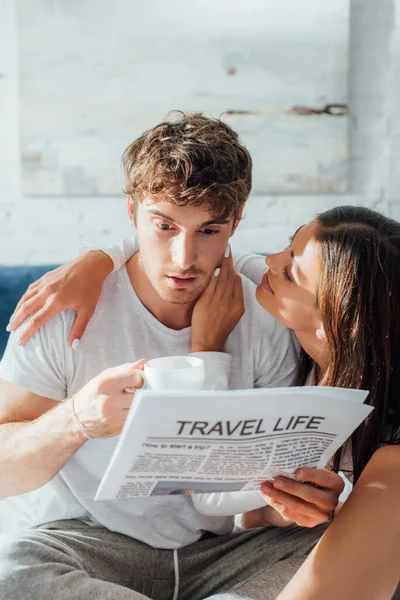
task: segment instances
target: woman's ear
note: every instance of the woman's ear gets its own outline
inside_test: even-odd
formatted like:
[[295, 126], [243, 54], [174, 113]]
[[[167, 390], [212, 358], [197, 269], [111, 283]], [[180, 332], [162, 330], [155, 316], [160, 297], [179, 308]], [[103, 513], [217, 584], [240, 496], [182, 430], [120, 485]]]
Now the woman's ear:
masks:
[[326, 335], [325, 331], [322, 324], [321, 324], [319, 328], [316, 331], [316, 337], [321, 341], [326, 341], [327, 338]]

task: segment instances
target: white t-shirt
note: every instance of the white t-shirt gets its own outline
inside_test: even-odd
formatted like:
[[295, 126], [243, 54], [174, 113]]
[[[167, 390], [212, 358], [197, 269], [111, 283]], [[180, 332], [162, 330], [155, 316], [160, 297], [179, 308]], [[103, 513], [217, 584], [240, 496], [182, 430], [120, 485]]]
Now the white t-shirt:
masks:
[[[124, 266], [107, 278], [97, 307], [77, 350], [72, 351], [68, 344], [68, 338], [75, 315], [73, 311], [66, 311], [56, 316], [36, 333], [23, 348], [16, 344], [17, 332], [11, 335], [0, 368], [0, 377], [40, 395], [61, 401], [69, 397], [104, 369], [143, 358], [147, 359], [167, 355], [188, 354], [191, 349], [191, 329], [171, 330], [159, 322], [141, 303], [133, 289]], [[81, 518], [100, 523], [111, 530], [118, 531], [158, 548], [178, 548], [194, 542], [206, 531], [223, 534], [232, 530], [233, 517], [217, 517], [201, 514], [196, 510], [191, 496], [181, 496], [94, 502], [94, 495], [119, 438], [88, 440], [66, 464], [55, 478], [40, 489], [17, 498], [18, 509], [31, 516], [30, 525], [61, 519]], [[295, 351], [289, 331], [261, 308], [255, 300], [255, 285], [244, 277], [243, 283], [246, 312], [227, 340], [225, 348], [232, 358], [228, 387], [232, 389], [285, 386], [292, 384], [296, 368]]]

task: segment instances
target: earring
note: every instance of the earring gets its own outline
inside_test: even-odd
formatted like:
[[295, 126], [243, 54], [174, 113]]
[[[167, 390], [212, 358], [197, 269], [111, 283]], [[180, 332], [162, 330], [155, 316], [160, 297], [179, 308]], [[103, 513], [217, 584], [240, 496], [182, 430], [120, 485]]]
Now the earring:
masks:
[[318, 329], [316, 332], [316, 337], [321, 341], [326, 341], [327, 337], [326, 338], [326, 334], [323, 328], [322, 329]]

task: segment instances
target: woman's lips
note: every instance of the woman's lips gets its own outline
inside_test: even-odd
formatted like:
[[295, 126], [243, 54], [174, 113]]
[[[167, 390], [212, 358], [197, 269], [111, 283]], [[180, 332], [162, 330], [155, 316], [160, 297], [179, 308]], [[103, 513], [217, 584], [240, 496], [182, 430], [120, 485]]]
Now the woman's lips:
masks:
[[274, 294], [274, 292], [269, 282], [269, 279], [268, 272], [266, 272], [263, 277], [261, 283], [264, 289], [273, 294]]

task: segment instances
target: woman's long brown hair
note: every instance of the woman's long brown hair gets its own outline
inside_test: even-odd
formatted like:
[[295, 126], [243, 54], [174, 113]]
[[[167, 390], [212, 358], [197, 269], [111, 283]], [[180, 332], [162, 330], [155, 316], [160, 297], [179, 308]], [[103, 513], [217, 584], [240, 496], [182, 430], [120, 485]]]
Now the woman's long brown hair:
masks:
[[[342, 206], [325, 212], [316, 217], [321, 272], [317, 295], [317, 303], [329, 346], [329, 366], [319, 385], [369, 390], [368, 402], [374, 409], [366, 422], [359, 427], [351, 437], [350, 444], [353, 462], [353, 476], [356, 481], [374, 452], [383, 444], [400, 444], [400, 223], [364, 207]], [[313, 362], [303, 351], [296, 385], [304, 384]], [[334, 457], [334, 470], [340, 468], [343, 448]]]

